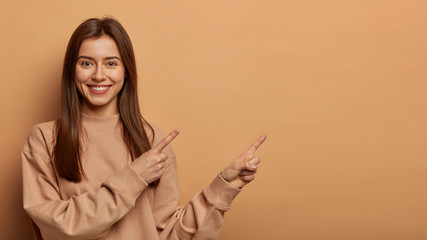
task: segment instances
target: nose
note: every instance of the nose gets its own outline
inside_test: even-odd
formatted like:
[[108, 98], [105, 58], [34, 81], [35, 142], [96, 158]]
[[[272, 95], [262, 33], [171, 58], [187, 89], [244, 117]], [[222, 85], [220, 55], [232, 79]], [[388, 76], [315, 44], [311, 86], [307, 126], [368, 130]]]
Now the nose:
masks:
[[97, 66], [95, 71], [92, 76], [92, 79], [96, 81], [104, 81], [106, 78], [106, 76], [102, 68], [102, 66]]

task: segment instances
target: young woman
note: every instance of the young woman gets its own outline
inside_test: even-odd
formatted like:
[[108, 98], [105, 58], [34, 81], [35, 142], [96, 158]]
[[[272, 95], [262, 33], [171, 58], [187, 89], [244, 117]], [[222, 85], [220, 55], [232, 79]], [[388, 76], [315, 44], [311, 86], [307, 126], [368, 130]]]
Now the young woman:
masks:
[[211, 183], [196, 195], [184, 207], [177, 207], [178, 199], [177, 173], [175, 155], [169, 144], [178, 134], [176, 130], [165, 136], [161, 130], [148, 124], [141, 116], [137, 93], [137, 76], [134, 53], [131, 42], [124, 28], [113, 18], [94, 19], [85, 20], [75, 31], [69, 41], [65, 56], [62, 80], [62, 112], [59, 120], [36, 125], [30, 132], [22, 151], [24, 208], [32, 219], [36, 239], [115, 239], [131, 240], [180, 239], [217, 239], [222, 226], [224, 212], [230, 208], [231, 203], [242, 187], [253, 180], [260, 158], [251, 156], [267, 137], [262, 136], [240, 156], [215, 177]]

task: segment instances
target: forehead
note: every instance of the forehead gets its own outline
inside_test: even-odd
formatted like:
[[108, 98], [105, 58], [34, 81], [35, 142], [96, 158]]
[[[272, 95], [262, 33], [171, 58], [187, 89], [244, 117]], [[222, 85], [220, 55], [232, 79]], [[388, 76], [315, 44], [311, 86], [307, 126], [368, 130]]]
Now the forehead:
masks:
[[120, 57], [120, 54], [117, 45], [113, 39], [109, 36], [107, 35], [102, 35], [101, 37], [84, 39], [81, 44], [78, 55], [80, 56], [84, 55], [85, 56], [89, 56], [94, 58], [98, 58], [98, 57], [102, 58], [106, 57], [115, 56]]

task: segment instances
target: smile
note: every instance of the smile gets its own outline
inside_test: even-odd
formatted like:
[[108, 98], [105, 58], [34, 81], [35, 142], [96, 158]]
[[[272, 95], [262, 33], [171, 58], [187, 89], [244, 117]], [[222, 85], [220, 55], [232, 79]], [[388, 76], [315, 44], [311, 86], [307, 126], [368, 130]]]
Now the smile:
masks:
[[90, 91], [91, 92], [97, 94], [103, 94], [107, 92], [109, 91], [107, 90], [109, 90], [111, 86], [101, 86], [91, 85], [87, 85]]

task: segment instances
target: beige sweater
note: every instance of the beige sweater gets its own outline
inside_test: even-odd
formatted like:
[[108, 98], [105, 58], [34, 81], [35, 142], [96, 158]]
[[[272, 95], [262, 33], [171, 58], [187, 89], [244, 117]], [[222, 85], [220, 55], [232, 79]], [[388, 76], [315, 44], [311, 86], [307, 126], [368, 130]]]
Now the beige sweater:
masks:
[[[59, 177], [52, 165], [52, 145], [54, 121], [36, 125], [30, 132], [22, 151], [23, 185], [24, 208], [36, 225], [35, 236], [40, 229], [41, 235], [37, 239], [63, 240], [70, 239], [150, 240], [165, 239], [216, 239], [222, 229], [224, 212], [229, 209], [232, 201], [239, 191], [218, 175], [210, 184], [197, 194], [184, 206], [178, 207], [177, 165], [174, 153], [170, 145], [163, 150], [169, 154], [165, 171], [156, 187], [149, 186], [131, 165], [130, 157], [121, 136], [121, 131], [118, 125], [119, 115], [108, 117], [90, 117], [84, 114], [82, 122], [88, 136], [83, 140], [82, 162], [86, 176], [80, 183], [73, 183]], [[165, 136], [161, 130], [155, 128], [155, 144]]]

